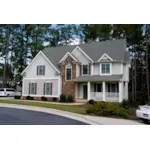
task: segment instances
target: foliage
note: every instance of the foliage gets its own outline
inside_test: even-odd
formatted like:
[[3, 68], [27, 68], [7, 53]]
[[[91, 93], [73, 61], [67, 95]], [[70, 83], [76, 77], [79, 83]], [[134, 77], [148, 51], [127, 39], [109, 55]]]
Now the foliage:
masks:
[[65, 94], [61, 94], [60, 97], [60, 102], [67, 102], [66, 95]]
[[29, 96], [27, 96], [26, 99], [29, 100], [33, 100], [33, 97]]
[[42, 101], [47, 101], [47, 98], [43, 96], [41, 98]]
[[68, 95], [67, 98], [67, 102], [74, 102], [74, 99], [72, 95]]
[[119, 105], [111, 103], [105, 102], [97, 102], [97, 103], [93, 105], [89, 105], [86, 111], [88, 114], [94, 114], [100, 116], [114, 116], [123, 118], [128, 119], [130, 116], [130, 114], [128, 110], [120, 107]]
[[21, 96], [14, 96], [15, 99], [21, 99]]
[[91, 98], [88, 102], [88, 103], [93, 105], [93, 104], [97, 103], [92, 99]]
[[51, 99], [55, 102], [57, 101], [57, 98], [55, 98]]

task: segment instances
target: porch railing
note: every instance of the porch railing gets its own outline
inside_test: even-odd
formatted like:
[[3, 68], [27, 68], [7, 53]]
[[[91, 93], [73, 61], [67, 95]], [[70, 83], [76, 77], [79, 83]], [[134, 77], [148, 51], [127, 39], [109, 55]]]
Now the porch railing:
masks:
[[119, 98], [119, 93], [107, 92], [105, 93], [106, 97], [107, 98]]
[[91, 92], [90, 97], [92, 98], [90, 99], [98, 100], [102, 100], [103, 98], [103, 93], [101, 92]]

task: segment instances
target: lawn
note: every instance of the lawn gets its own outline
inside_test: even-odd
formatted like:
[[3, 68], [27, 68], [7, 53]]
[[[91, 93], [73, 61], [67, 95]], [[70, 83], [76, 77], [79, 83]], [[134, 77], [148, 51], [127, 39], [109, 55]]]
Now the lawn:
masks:
[[17, 100], [19, 101], [13, 100], [0, 100], [0, 103], [15, 104], [26, 105], [35, 106], [48, 108], [52, 108], [61, 110], [80, 114], [85, 114], [86, 112], [86, 107], [88, 106], [84, 105], [66, 105], [56, 104], [52, 104], [47, 102], [43, 103], [42, 102], [38, 102], [32, 101], [34, 102], [25, 101]]

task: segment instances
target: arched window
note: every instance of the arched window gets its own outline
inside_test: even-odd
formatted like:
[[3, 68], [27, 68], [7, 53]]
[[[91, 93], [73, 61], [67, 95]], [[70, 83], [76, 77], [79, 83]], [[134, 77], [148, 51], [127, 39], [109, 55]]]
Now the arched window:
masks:
[[66, 80], [71, 80], [72, 78], [72, 66], [69, 64], [67, 64], [66, 67]]

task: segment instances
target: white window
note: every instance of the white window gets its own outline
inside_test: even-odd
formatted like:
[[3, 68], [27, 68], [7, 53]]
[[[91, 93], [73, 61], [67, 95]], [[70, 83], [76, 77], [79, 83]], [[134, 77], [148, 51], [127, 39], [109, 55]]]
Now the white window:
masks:
[[72, 78], [72, 67], [69, 63], [66, 67], [66, 80], [71, 80]]
[[45, 66], [44, 65], [41, 65], [37, 66], [37, 75], [45, 75]]
[[29, 94], [31, 94], [36, 95], [37, 89], [37, 83], [29, 83]]
[[89, 74], [89, 65], [83, 65], [82, 68], [82, 74], [85, 75]]
[[44, 82], [43, 94], [46, 95], [52, 95], [52, 83], [48, 82], [46, 82], [45, 84]]
[[111, 74], [111, 65], [109, 64], [99, 64], [101, 65], [100, 69], [102, 70], [100, 70], [101, 74]]

